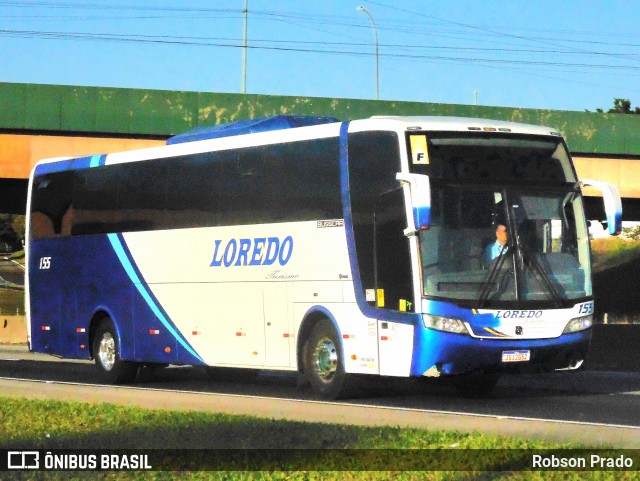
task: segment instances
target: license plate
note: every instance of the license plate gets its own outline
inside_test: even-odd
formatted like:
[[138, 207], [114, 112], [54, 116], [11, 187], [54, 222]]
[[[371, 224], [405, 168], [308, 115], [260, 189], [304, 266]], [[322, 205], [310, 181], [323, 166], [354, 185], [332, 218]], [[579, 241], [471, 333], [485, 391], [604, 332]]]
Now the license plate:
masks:
[[502, 362], [525, 362], [530, 360], [530, 350], [517, 350], [515, 351], [503, 351], [502, 356]]

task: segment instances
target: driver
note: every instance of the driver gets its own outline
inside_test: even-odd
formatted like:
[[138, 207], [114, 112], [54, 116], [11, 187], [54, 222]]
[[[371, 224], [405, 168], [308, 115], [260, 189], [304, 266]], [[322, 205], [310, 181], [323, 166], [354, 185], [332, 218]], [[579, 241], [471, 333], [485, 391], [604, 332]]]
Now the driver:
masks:
[[502, 254], [506, 253], [508, 248], [507, 245], [508, 235], [506, 226], [503, 224], [498, 224], [495, 233], [496, 237], [496, 241], [490, 244], [485, 248], [484, 255], [484, 263], [487, 268], [491, 263], [491, 261]]

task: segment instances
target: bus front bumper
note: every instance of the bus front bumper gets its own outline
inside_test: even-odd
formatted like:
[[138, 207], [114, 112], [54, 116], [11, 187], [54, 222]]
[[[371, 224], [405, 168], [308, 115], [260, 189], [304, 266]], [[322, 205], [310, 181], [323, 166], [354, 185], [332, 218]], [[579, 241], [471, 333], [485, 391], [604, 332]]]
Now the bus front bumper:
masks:
[[478, 339], [467, 335], [447, 333], [430, 329], [417, 329], [411, 375], [433, 377], [474, 373], [497, 373], [546, 371], [578, 368], [586, 358], [591, 339], [591, 329], [575, 333], [563, 335], [557, 338], [536, 340], [490, 339]]

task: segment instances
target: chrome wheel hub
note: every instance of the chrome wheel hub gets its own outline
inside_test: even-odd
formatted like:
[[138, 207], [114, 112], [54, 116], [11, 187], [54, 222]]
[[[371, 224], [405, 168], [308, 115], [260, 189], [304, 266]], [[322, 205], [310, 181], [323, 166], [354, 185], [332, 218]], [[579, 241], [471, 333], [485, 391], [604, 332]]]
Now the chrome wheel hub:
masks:
[[110, 371], [114, 366], [116, 357], [115, 340], [109, 332], [104, 333], [99, 345], [99, 347], [97, 355], [99, 359], [101, 364], [105, 370]]
[[331, 382], [335, 375], [338, 363], [338, 356], [335, 344], [328, 338], [323, 338], [318, 342], [314, 351], [313, 360], [316, 372], [321, 380], [325, 382]]

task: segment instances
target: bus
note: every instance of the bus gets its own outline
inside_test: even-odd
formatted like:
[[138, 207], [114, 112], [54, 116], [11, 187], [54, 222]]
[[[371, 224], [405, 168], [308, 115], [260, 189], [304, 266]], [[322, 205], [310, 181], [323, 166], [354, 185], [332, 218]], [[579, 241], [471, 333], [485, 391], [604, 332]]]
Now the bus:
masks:
[[[322, 398], [334, 399], [354, 396], [362, 379], [374, 376], [409, 377], [450, 377], [463, 392], [489, 393], [502, 373], [579, 368], [589, 348], [594, 311], [588, 228], [581, 189], [586, 182], [602, 190], [610, 234], [620, 232], [622, 210], [618, 190], [610, 184], [579, 180], [563, 137], [552, 128], [484, 119], [441, 117], [379, 117], [343, 122], [333, 118], [276, 116], [198, 129], [170, 138], [164, 146], [117, 153], [40, 161], [30, 175], [28, 207], [27, 300], [30, 350], [66, 358], [94, 360], [101, 383], [133, 382], [141, 366], [183, 365], [293, 371]], [[503, 242], [491, 260], [486, 254], [496, 246], [498, 231]]]

